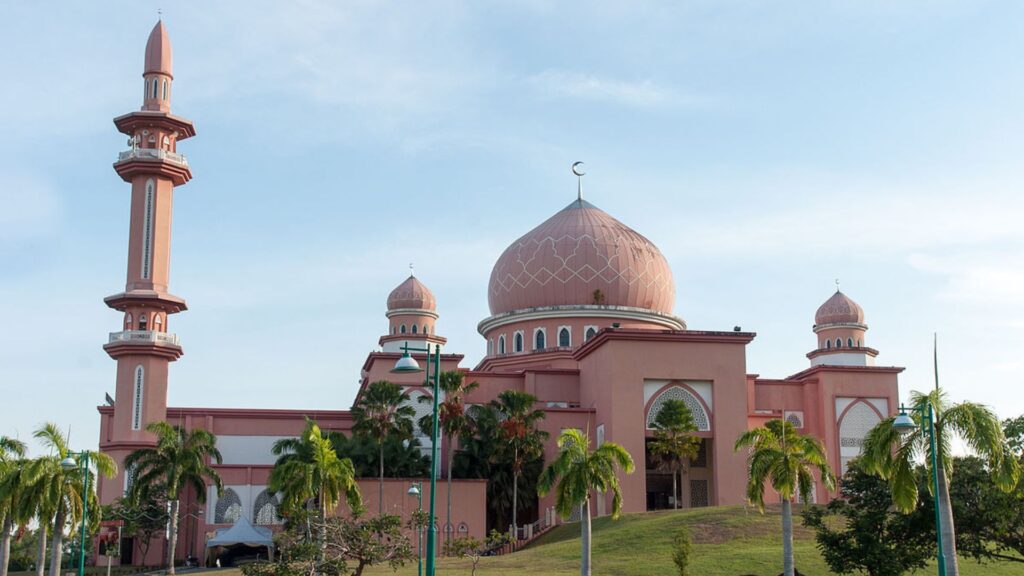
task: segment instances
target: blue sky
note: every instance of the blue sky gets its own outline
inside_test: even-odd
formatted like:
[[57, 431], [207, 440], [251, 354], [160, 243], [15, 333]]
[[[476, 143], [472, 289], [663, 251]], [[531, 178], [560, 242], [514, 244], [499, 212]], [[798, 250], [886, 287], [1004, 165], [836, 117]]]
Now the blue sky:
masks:
[[[759, 334], [749, 348], [748, 371], [779, 378], [806, 368], [814, 310], [834, 291], [834, 278], [865, 310], [879, 364], [906, 366], [900, 393], [931, 386], [931, 333], [939, 332], [941, 380], [953, 399], [986, 402], [1003, 417], [1024, 413], [1024, 201], [1021, 4], [1016, 2], [535, 2], [178, 2], [162, 8], [175, 51], [174, 112], [195, 120], [199, 136], [181, 144], [196, 178], [176, 192], [171, 286], [191, 307], [169, 324], [182, 339], [186, 355], [171, 368], [171, 405], [347, 409], [357, 386], [360, 365], [386, 328], [385, 297], [407, 274], [410, 261], [440, 302], [438, 330], [472, 367], [486, 349], [474, 326], [487, 315], [486, 287], [491, 265], [506, 245], [575, 198], [572, 161], [586, 161], [585, 197], [657, 243], [673, 267], [677, 285], [676, 311], [693, 329], [730, 330], [735, 324]], [[156, 17], [157, 2], [0, 4], [0, 259], [0, 433], [26, 438], [44, 420], [70, 427], [74, 445], [96, 445], [96, 406], [113, 387], [115, 365], [100, 348], [120, 319], [101, 299], [124, 288], [129, 190], [109, 166], [125, 142], [109, 120], [140, 106], [143, 47]]]

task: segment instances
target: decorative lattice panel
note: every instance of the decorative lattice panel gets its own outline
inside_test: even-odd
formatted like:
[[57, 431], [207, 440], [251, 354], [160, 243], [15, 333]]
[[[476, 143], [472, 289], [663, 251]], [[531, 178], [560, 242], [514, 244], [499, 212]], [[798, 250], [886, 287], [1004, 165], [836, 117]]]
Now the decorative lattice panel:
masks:
[[702, 479], [690, 479], [690, 506], [693, 508], [709, 506], [709, 496], [708, 491], [709, 489], [708, 480]]
[[708, 442], [706, 439], [702, 439], [696, 457], [691, 459], [690, 466], [694, 468], [707, 468], [708, 446]]
[[276, 495], [264, 490], [258, 495], [254, 506], [255, 512], [255, 523], [258, 525], [268, 525], [282, 523], [277, 513], [278, 505]]
[[785, 420], [791, 424], [795, 429], [802, 429], [804, 426], [804, 415], [802, 411], [786, 411], [785, 414]]
[[840, 425], [840, 448], [856, 448], [858, 453], [868, 432], [881, 421], [876, 411], [863, 401], [858, 401], [851, 405], [842, 418]]
[[217, 502], [215, 512], [215, 523], [220, 524], [233, 524], [241, 517], [242, 507], [241, 501], [237, 493], [232, 488], [226, 488]]
[[668, 400], [681, 400], [689, 409], [693, 415], [693, 419], [699, 431], [710, 431], [710, 424], [709, 417], [700, 401], [690, 391], [678, 386], [674, 386], [669, 388], [659, 395], [652, 405], [648, 414], [647, 423], [647, 428], [652, 429], [657, 416], [664, 404]]

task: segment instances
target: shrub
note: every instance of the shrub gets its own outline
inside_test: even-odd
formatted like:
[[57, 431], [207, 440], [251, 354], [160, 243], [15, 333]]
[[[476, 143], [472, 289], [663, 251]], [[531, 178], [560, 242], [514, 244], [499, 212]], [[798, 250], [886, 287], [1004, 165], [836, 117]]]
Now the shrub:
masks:
[[673, 540], [673, 561], [677, 568], [679, 576], [689, 576], [690, 559], [692, 551], [692, 542], [690, 532], [686, 526], [682, 526], [677, 532]]

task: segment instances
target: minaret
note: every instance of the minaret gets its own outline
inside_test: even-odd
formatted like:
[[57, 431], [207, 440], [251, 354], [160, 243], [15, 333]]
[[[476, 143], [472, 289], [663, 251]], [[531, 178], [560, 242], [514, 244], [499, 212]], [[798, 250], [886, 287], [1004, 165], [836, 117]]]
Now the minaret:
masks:
[[818, 348], [807, 354], [812, 366], [825, 365], [848, 366], [872, 366], [879, 351], [866, 346], [865, 335], [868, 327], [865, 323], [864, 311], [856, 302], [838, 290], [824, 303], [817, 309], [813, 331], [817, 334]]
[[[113, 167], [120, 177], [131, 185], [130, 220], [126, 287], [123, 292], [104, 298], [107, 305], [123, 314], [121, 330], [111, 333], [104, 349], [117, 363], [116, 387], [112, 421], [108, 422], [100, 446], [120, 464], [130, 451], [153, 443], [152, 435], [144, 431], [148, 424], [166, 419], [168, 364], [183, 355], [178, 339], [169, 329], [169, 316], [187, 309], [184, 299], [168, 293], [172, 211], [174, 188], [191, 180], [191, 172], [186, 159], [175, 151], [178, 141], [196, 135], [191, 121], [170, 114], [171, 85], [173, 81], [171, 46], [165, 25], [160, 20], [151, 32], [145, 49], [144, 92], [141, 110], [115, 118], [114, 122], [119, 131], [128, 136], [128, 149], [120, 153]], [[120, 496], [125, 485], [124, 471], [120, 469], [118, 479], [101, 484], [101, 498], [105, 504]], [[106, 490], [102, 488], [116, 482]]]
[[400, 352], [405, 343], [422, 348], [428, 343], [432, 348], [436, 345], [444, 347], [447, 339], [437, 335], [435, 324], [439, 316], [436, 311], [436, 299], [429, 289], [412, 274], [388, 295], [386, 316], [389, 321], [389, 333], [380, 338], [379, 343], [384, 352]]

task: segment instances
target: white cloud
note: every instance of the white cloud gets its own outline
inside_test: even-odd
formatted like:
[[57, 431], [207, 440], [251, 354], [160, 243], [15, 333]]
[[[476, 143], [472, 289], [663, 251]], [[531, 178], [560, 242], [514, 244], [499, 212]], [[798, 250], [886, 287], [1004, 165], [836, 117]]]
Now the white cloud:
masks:
[[573, 98], [606, 102], [635, 107], [648, 107], [684, 103], [697, 103], [697, 98], [684, 97], [656, 84], [650, 80], [628, 81], [607, 78], [575, 72], [570, 72], [550, 69], [528, 78], [528, 82], [532, 85], [544, 96], [554, 98]]

